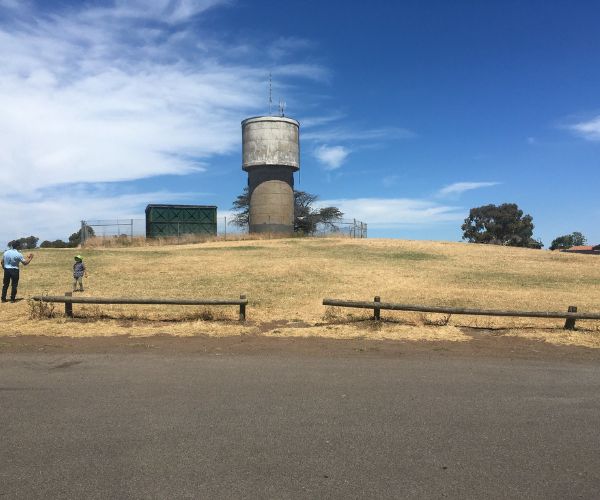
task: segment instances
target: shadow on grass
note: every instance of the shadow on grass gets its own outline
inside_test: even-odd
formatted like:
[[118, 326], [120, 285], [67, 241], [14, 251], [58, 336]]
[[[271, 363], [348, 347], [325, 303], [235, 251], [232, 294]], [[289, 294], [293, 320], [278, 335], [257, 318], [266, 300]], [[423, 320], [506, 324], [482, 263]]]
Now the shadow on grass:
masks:
[[358, 315], [348, 314], [344, 315], [338, 312], [336, 307], [331, 307], [323, 316], [323, 322], [315, 323], [315, 326], [347, 325], [364, 326], [368, 329], [373, 330], [380, 330], [384, 324], [397, 325], [403, 325], [415, 327], [440, 327], [448, 325], [460, 329], [468, 331], [472, 331], [505, 333], [517, 331], [538, 331], [572, 333], [600, 334], [598, 327], [586, 327], [584, 323], [578, 324], [574, 330], [566, 330], [562, 325], [558, 324], [554, 326], [540, 326], [535, 324], [514, 326], [492, 326], [472, 325], [467, 323], [455, 322], [450, 322], [452, 315], [439, 315], [440, 319], [433, 319], [421, 316], [419, 319], [397, 318], [382, 318], [376, 321], [370, 314]]
[[228, 315], [220, 310], [216, 312], [206, 308], [191, 312], [176, 315], [154, 316], [152, 314], [146, 315], [140, 312], [122, 313], [113, 313], [103, 310], [97, 306], [90, 306], [75, 313], [70, 320], [83, 323], [93, 323], [108, 320], [114, 320], [119, 322], [120, 326], [133, 326], [136, 324], [168, 324], [199, 321], [208, 322], [233, 322], [238, 323], [237, 318], [232, 315]]

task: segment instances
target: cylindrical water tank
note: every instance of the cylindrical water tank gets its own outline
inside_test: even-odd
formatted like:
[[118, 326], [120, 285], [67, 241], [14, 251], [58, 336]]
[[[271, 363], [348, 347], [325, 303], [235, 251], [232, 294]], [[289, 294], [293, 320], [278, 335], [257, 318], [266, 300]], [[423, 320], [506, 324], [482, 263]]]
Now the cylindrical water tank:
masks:
[[284, 117], [265, 116], [250, 118], [242, 121], [243, 163], [242, 168], [247, 171], [250, 167], [262, 165], [281, 166], [291, 166], [295, 171], [299, 169], [299, 124], [296, 120]]
[[295, 120], [284, 117], [265, 116], [246, 119], [242, 123], [243, 161], [242, 168], [248, 172], [248, 180], [250, 200], [249, 223], [251, 232], [268, 232], [289, 233], [293, 232], [294, 213], [293, 172], [299, 170], [299, 123]]

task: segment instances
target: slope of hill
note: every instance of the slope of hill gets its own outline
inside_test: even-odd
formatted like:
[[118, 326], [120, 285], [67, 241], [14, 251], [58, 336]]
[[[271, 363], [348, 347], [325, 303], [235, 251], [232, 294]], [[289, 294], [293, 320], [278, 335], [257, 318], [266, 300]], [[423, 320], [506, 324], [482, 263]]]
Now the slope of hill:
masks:
[[[76, 319], [64, 319], [61, 305], [56, 306], [57, 316], [51, 319], [31, 319], [28, 300], [13, 304], [1, 304], [0, 319], [3, 323], [2, 335], [27, 334], [69, 335], [76, 336], [130, 334], [217, 335], [252, 334], [275, 335], [317, 335], [335, 337], [354, 337], [468, 340], [462, 326], [498, 329], [500, 334], [540, 337], [553, 341], [600, 347], [600, 322], [578, 322], [578, 332], [570, 333], [562, 331], [563, 320], [551, 320], [454, 316], [448, 319], [438, 315], [382, 311], [385, 322], [378, 324], [362, 321], [370, 315], [369, 311], [329, 308], [320, 305], [324, 297], [370, 300], [376, 295], [389, 302], [505, 309], [543, 310], [566, 310], [569, 305], [578, 305], [579, 311], [600, 312], [600, 257], [525, 249], [455, 243], [375, 239], [363, 240], [335, 239], [279, 239], [273, 240], [222, 242], [175, 246], [82, 250], [89, 272], [84, 295], [116, 297], [238, 297], [242, 292], [249, 297], [248, 322], [244, 325], [237, 324], [235, 307], [212, 308], [148, 306], [74, 306]], [[24, 298], [37, 294], [62, 294], [70, 289], [74, 250], [37, 250], [35, 261], [23, 270], [19, 292]]]

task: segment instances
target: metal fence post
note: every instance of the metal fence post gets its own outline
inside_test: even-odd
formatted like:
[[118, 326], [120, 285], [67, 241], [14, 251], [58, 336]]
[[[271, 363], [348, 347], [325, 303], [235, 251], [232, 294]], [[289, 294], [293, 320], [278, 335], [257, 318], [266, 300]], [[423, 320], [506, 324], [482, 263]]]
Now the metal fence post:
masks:
[[[73, 307], [71, 302], [65, 302], [65, 315], [72, 318], [73, 316], [73, 312], [72, 307]], [[72, 297], [72, 292], [65, 292], [65, 297]]]

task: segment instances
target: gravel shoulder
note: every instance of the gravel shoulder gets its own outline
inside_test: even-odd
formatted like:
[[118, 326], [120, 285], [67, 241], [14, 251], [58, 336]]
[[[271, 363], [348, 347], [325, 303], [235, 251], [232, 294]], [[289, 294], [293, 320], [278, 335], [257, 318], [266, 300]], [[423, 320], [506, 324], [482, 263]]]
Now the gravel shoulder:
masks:
[[500, 331], [481, 329], [463, 329], [464, 333], [471, 338], [467, 342], [390, 340], [350, 339], [338, 339], [311, 337], [277, 337], [258, 335], [240, 335], [217, 337], [201, 335], [190, 337], [176, 337], [168, 335], [140, 336], [129, 335], [77, 338], [62, 336], [31, 335], [21, 336], [3, 336], [0, 340], [0, 353], [29, 353], [38, 352], [61, 353], [144, 353], [178, 355], [212, 354], [223, 355], [240, 355], [265, 354], [337, 357], [478, 357], [508, 359], [533, 359], [600, 362], [600, 350], [570, 345], [556, 345], [544, 341], [507, 335]]

